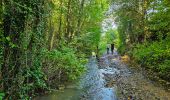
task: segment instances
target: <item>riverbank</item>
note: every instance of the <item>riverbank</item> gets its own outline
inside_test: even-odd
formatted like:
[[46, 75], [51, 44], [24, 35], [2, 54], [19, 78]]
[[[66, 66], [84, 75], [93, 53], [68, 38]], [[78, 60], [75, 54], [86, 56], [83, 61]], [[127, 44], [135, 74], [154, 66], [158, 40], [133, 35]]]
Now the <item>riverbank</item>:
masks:
[[155, 72], [151, 69], [148, 68], [150, 67], [145, 67], [135, 62], [135, 60], [134, 60], [127, 55], [125, 55], [121, 57], [121, 62], [125, 63], [124, 64], [129, 66], [130, 68], [139, 72], [147, 78], [152, 81], [153, 81], [154, 84], [163, 88], [168, 91], [170, 91], [170, 82], [161, 78], [159, 74]]
[[[111, 86], [109, 87], [117, 87], [117, 91], [118, 99], [121, 100], [157, 100], [169, 100], [170, 98], [170, 92], [165, 90], [164, 88], [159, 85], [155, 84], [156, 83], [152, 81], [144, 75], [144, 70], [142, 70], [135, 67], [137, 66], [131, 66], [124, 63], [123, 62], [120, 58], [122, 58], [118, 55], [103, 55], [105, 56], [100, 58], [102, 59], [104, 58], [109, 60], [110, 61], [111, 61], [109, 65], [110, 68], [118, 69], [120, 73], [116, 73], [118, 74], [113, 76], [111, 75], [105, 75], [106, 80], [110, 80], [112, 80], [111, 82], [109, 81], [108, 82], [109, 85]], [[111, 84], [110, 85], [109, 83], [113, 83]]]

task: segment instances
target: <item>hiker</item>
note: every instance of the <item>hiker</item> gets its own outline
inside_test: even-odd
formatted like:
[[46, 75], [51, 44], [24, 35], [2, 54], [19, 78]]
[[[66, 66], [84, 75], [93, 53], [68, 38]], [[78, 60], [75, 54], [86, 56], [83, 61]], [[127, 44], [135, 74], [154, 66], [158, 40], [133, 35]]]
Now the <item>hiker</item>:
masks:
[[107, 45], [107, 54], [109, 54], [109, 45]]
[[111, 44], [111, 51], [113, 55], [114, 52], [114, 44]]

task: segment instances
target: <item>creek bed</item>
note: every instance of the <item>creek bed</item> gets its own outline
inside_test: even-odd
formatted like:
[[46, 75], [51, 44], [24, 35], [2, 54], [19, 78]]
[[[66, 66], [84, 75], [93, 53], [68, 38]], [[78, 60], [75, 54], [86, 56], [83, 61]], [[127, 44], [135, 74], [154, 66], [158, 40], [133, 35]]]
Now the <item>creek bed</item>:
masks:
[[107, 74], [112, 75], [116, 73], [117, 71], [110, 68], [106, 68], [100, 69], [99, 68], [96, 61], [96, 58], [92, 57], [87, 65], [87, 71], [82, 77], [80, 80], [79, 85], [79, 87], [74, 87], [74, 86], [71, 88], [67, 88], [67, 87], [63, 90], [56, 91], [46, 95], [37, 97], [35, 100], [117, 100], [116, 97], [116, 92], [114, 87], [107, 87], [106, 85], [107, 83], [105, 79], [105, 75]]
[[106, 87], [107, 82], [106, 82], [105, 78], [105, 74], [109, 74], [111, 75], [115, 74], [116, 71], [108, 68], [106, 67], [103, 69], [99, 69], [99, 68], [95, 59], [96, 58], [92, 58], [89, 63], [87, 67], [88, 71], [87, 72], [84, 76], [81, 82], [81, 87], [83, 88], [84, 92], [81, 94], [83, 95], [81, 99], [84, 100], [117, 100], [116, 97], [116, 93], [114, 88], [112, 87]]

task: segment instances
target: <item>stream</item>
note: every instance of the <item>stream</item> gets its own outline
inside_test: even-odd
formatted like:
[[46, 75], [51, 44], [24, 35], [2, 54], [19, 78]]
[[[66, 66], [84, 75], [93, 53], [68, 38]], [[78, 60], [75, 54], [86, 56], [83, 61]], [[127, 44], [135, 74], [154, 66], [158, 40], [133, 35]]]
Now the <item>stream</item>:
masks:
[[143, 74], [143, 71], [135, 66], [128, 66], [124, 63], [121, 60], [121, 58], [115, 50], [114, 55], [110, 54], [104, 54], [101, 58], [100, 56], [99, 62], [97, 62], [95, 57], [90, 57], [89, 62], [86, 67], [87, 67], [87, 71], [86, 72], [76, 84], [71, 84], [69, 85], [63, 90], [56, 91], [49, 94], [37, 97], [35, 100], [170, 100], [170, 90], [168, 86], [166, 90], [164, 88], [159, 85], [157, 85]]
[[[114, 88], [112, 87], [106, 87], [106, 83], [107, 83], [105, 79], [105, 74], [109, 74], [112, 75], [118, 72], [118, 71], [111, 68], [109, 68], [109, 66], [102, 69], [99, 69], [99, 68], [95, 59], [96, 58], [91, 58], [89, 63], [87, 67], [87, 72], [84, 76], [81, 82], [81, 87], [83, 87], [84, 93], [83, 91], [83, 95], [81, 99], [84, 100], [117, 100], [116, 96], [116, 92]], [[107, 60], [106, 63], [107, 64], [108, 64]]]
[[156, 85], [144, 75], [142, 70], [139, 70], [140, 68], [137, 70], [130, 67], [125, 64], [121, 61], [121, 57], [118, 55], [116, 51], [115, 51], [113, 55], [111, 54], [104, 54], [101, 58], [100, 56], [99, 62], [97, 62], [95, 57], [90, 57], [89, 62], [86, 67], [87, 67], [87, 71], [76, 84], [71, 84], [67, 86], [64, 90], [59, 90], [46, 95], [37, 97], [35, 100], [170, 100], [170, 91], [166, 91], [164, 88], [159, 85]]
[[47, 95], [41, 96], [36, 98], [35, 100], [117, 100], [116, 94], [116, 90], [115, 87], [107, 87], [106, 85], [107, 83], [105, 79], [105, 75], [117, 75], [115, 74], [120, 72], [117, 69], [109, 68], [109, 61], [105, 59], [102, 60], [104, 60], [103, 63], [104, 64], [101, 68], [101, 65], [99, 69], [99, 67], [95, 57], [91, 57], [89, 60], [89, 62], [86, 67], [87, 67], [87, 70], [85, 74], [81, 77], [80, 82], [76, 82], [80, 84], [75, 86], [74, 85], [76, 84], [72, 84], [69, 86], [65, 86], [67, 87], [63, 90], [60, 90]]

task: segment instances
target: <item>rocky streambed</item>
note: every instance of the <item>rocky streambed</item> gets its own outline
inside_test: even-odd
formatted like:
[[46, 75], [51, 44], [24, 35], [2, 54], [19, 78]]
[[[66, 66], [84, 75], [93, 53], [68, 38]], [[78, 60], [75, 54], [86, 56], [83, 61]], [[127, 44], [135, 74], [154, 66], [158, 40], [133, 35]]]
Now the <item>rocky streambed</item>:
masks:
[[[105, 55], [102, 57], [100, 59], [99, 63], [100, 69], [107, 68], [107, 69], [116, 71], [117, 72], [113, 74], [111, 73], [104, 73], [104, 78], [106, 81], [106, 87], [112, 87], [117, 90], [116, 91], [117, 99], [120, 100], [170, 100], [170, 91], [166, 90], [162, 87], [158, 85], [157, 85], [152, 81], [146, 77], [145, 76], [141, 70], [133, 69], [132, 68], [132, 67], [129, 67], [121, 61], [120, 56], [116, 53], [113, 54], [115, 55], [108, 54], [110, 55]], [[134, 67], [136, 66], [132, 66]]]

